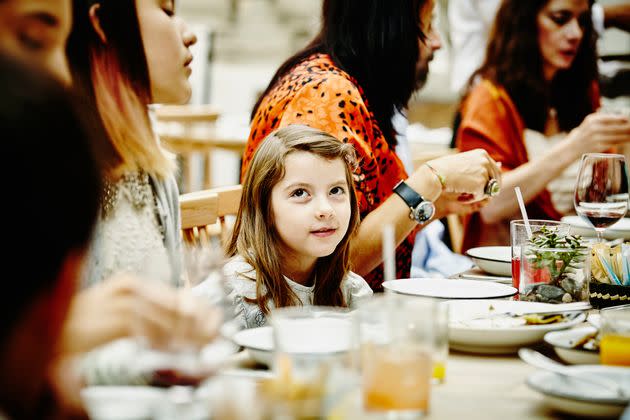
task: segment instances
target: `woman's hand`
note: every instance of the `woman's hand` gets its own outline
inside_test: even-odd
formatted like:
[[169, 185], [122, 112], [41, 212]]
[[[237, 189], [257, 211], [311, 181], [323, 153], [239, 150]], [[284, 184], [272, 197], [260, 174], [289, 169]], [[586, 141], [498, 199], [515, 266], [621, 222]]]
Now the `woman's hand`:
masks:
[[[443, 195], [445, 195], [444, 203], [450, 203], [448, 207], [452, 208], [454, 213], [464, 213], [475, 210], [469, 209], [459, 206], [452, 207], [456, 203], [462, 204], [479, 202], [481, 207], [485, 202], [485, 187], [490, 179], [496, 179], [501, 184], [501, 172], [497, 164], [484, 149], [476, 149], [470, 151], [446, 156], [427, 162], [434, 170], [444, 178]], [[418, 173], [417, 170], [410, 179]]]
[[128, 275], [118, 275], [93, 287], [78, 293], [72, 301], [60, 342], [60, 353], [66, 355], [85, 352], [116, 339], [131, 336], [144, 336], [153, 347], [164, 347], [174, 340], [184, 340], [200, 345], [207, 343], [216, 337], [221, 321], [221, 316], [218, 310], [202, 303], [185, 290], [178, 290], [163, 284], [138, 279]]
[[571, 131], [567, 137], [570, 146], [570, 150], [574, 150], [577, 158], [581, 157], [583, 153], [593, 153], [604, 152], [619, 145], [630, 142], [630, 121], [627, 116], [607, 114], [599, 112], [595, 112], [587, 116], [580, 125]]
[[462, 201], [462, 195], [458, 193], [451, 193], [445, 192], [440, 195], [438, 200], [434, 202], [436, 209], [435, 219], [439, 219], [451, 214], [462, 216], [473, 213], [478, 211], [487, 205], [491, 198], [487, 197], [480, 200], [471, 202], [469, 201]]

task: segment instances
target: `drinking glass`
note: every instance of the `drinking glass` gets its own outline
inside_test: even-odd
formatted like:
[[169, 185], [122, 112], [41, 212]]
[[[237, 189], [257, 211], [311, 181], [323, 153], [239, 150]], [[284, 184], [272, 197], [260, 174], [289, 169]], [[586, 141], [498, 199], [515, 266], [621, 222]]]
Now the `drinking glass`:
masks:
[[600, 352], [601, 364], [614, 365], [630, 366], [630, 304], [602, 309], [600, 312], [601, 332]]
[[273, 330], [274, 350], [273, 368], [276, 378], [268, 391], [268, 398], [274, 402], [275, 408], [274, 418], [324, 418], [327, 395], [340, 395], [353, 386], [343, 386], [350, 380], [351, 364], [352, 323], [347, 309], [316, 306], [295, 306], [275, 309], [271, 310], [270, 321]]
[[[528, 243], [529, 239], [526, 227], [524, 220], [510, 220], [510, 235], [511, 249], [512, 271], [512, 281], [513, 285], [518, 291], [520, 282], [520, 270], [521, 246]], [[539, 220], [536, 219], [528, 221], [533, 235], [539, 232], [544, 226], [562, 236], [569, 234], [570, 226], [562, 222], [550, 220]]]
[[364, 410], [380, 412], [388, 418], [419, 418], [428, 413], [433, 362], [432, 358], [435, 340], [434, 321], [435, 302], [430, 299], [391, 294], [376, 297], [360, 306], [355, 313], [355, 336], [358, 343], [359, 360], [362, 373], [362, 396]]
[[[167, 385], [193, 385], [204, 379], [215, 371], [221, 361], [236, 351], [236, 347], [220, 335], [229, 335], [229, 327], [233, 318], [233, 310], [227, 295], [223, 273], [225, 258], [221, 245], [217, 243], [209, 242], [202, 245], [184, 245], [182, 249], [182, 277], [178, 280], [180, 292], [178, 301], [180, 314], [190, 314], [190, 318], [184, 315], [175, 326], [168, 345], [168, 351], [172, 356], [171, 360], [164, 368], [157, 371], [155, 375], [155, 382]], [[221, 334], [209, 343], [199, 342], [205, 335], [202, 329], [210, 329], [214, 322]], [[202, 313], [208, 317], [205, 325], [200, 325], [198, 321]]]
[[626, 163], [623, 155], [617, 154], [589, 153], [582, 156], [574, 194], [574, 204], [577, 214], [589, 222], [596, 230], [598, 242], [602, 242], [603, 233], [606, 228], [614, 224], [626, 214], [628, 207], [628, 180]]

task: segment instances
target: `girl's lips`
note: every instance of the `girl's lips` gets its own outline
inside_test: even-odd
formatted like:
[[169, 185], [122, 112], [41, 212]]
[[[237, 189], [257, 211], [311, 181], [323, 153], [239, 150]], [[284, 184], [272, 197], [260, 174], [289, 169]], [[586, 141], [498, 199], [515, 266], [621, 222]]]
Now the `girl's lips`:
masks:
[[324, 237], [328, 237], [332, 235], [336, 232], [336, 229], [325, 229], [323, 230], [313, 231], [310, 233], [314, 235], [314, 236], [323, 238]]

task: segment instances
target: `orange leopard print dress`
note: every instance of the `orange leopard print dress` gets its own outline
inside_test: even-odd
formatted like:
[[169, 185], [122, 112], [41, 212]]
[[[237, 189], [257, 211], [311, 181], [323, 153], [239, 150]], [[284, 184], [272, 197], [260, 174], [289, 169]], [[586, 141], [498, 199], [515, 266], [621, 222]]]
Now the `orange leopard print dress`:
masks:
[[[361, 217], [365, 217], [392, 194], [392, 189], [399, 180], [408, 178], [403, 165], [393, 149], [389, 147], [370, 110], [362, 90], [353, 78], [337, 67], [327, 54], [315, 54], [297, 65], [281, 79], [262, 101], [252, 121], [250, 134], [243, 158], [242, 174], [246, 171], [257, 147], [268, 134], [281, 127], [292, 124], [303, 124], [328, 132], [342, 141], [352, 143], [357, 151], [359, 167], [355, 173], [355, 184]], [[415, 230], [396, 249], [397, 278], [409, 278], [413, 244], [415, 235]], [[383, 269], [382, 264], [364, 277], [374, 291], [382, 291]]]

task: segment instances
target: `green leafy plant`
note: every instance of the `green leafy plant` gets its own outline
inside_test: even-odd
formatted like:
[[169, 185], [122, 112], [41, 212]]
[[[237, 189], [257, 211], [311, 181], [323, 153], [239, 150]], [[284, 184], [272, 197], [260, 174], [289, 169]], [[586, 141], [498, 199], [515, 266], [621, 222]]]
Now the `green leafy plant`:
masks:
[[544, 226], [529, 240], [528, 252], [523, 262], [524, 266], [525, 279], [520, 279], [527, 283], [522, 295], [524, 300], [528, 300], [548, 302], [568, 302], [584, 299], [587, 284], [584, 272], [584, 268], [587, 252], [580, 236], [572, 235], [560, 236], [555, 229]]

